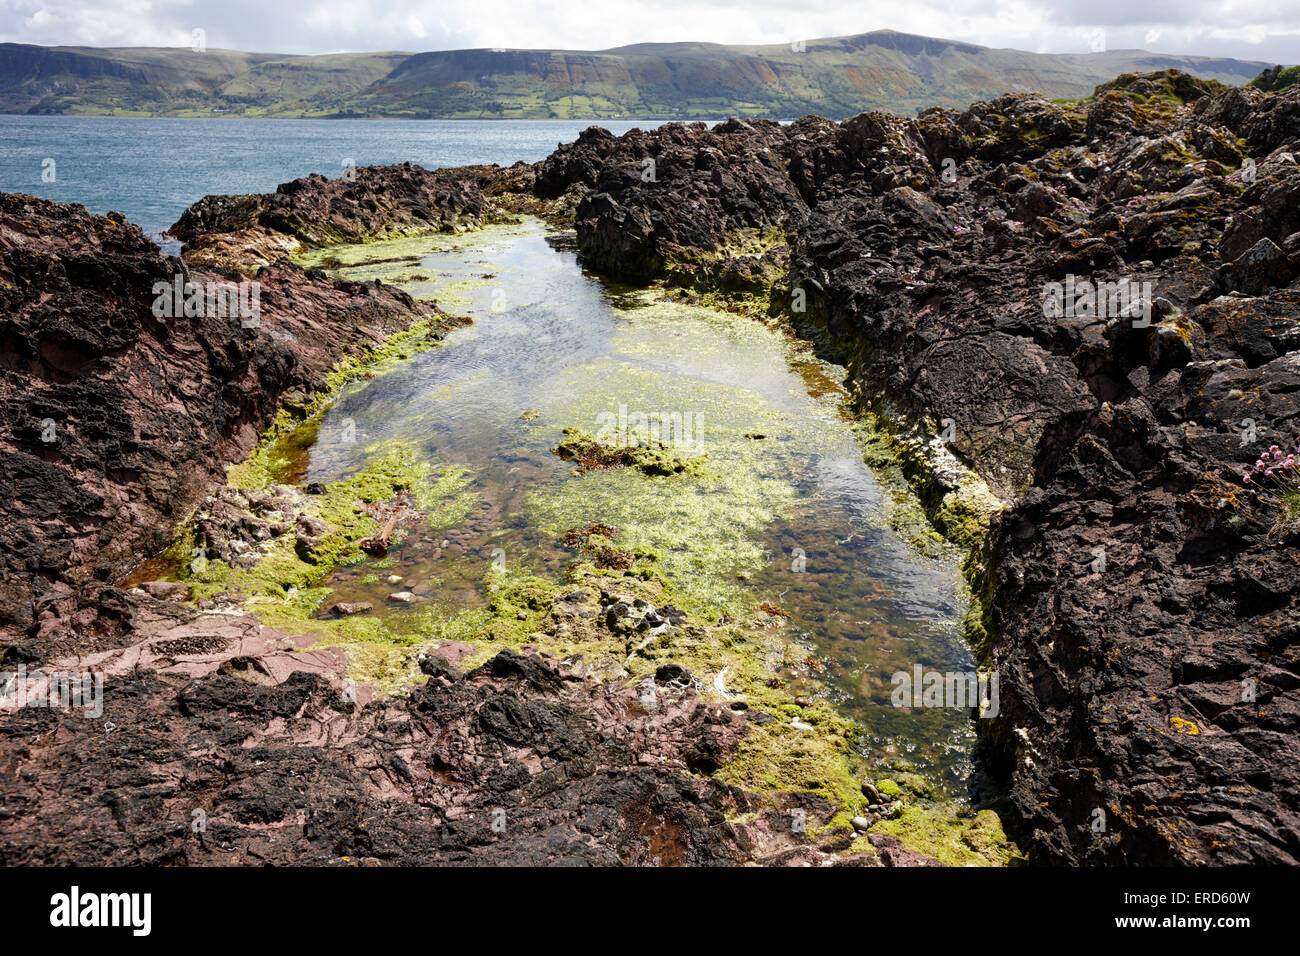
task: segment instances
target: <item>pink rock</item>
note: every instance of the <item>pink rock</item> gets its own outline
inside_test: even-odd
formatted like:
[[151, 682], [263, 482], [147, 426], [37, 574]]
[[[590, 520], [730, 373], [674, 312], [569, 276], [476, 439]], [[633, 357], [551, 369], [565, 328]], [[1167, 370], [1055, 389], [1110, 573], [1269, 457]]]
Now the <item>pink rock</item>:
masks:
[[153, 598], [161, 600], [184, 600], [187, 594], [187, 587], [183, 582], [165, 581], [147, 581], [138, 586]]
[[342, 615], [351, 615], [371, 610], [373, 605], [369, 603], [361, 602], [352, 603], [346, 602], [342, 602], [334, 604], [331, 610]]

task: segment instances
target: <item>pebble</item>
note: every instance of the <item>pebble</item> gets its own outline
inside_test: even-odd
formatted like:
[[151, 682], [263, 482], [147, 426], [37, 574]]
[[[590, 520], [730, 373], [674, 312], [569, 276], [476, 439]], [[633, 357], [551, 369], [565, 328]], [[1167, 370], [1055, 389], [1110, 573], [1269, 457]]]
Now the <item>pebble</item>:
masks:
[[411, 603], [414, 599], [414, 595], [409, 591], [400, 591], [389, 595], [387, 600], [403, 603]]
[[851, 819], [851, 824], [856, 831], [862, 832], [868, 830], [871, 826], [871, 822], [868, 818], [861, 816], [856, 816]]
[[185, 584], [180, 582], [158, 581], [149, 581], [140, 585], [141, 589], [156, 599], [165, 600], [171, 599], [178, 600], [184, 600], [188, 589]]
[[373, 605], [369, 603], [361, 602], [355, 603], [342, 602], [334, 604], [331, 610], [343, 615], [350, 615], [359, 613], [370, 610]]
[[400, 584], [403, 580], [402, 576], [394, 574], [390, 574], [387, 578], [388, 583], [393, 585]]

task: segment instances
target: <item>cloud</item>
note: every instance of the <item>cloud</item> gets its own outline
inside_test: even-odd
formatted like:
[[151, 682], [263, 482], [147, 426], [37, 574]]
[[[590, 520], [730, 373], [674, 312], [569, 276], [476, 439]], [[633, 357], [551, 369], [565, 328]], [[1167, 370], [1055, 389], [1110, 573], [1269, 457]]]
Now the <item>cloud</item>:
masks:
[[777, 43], [886, 29], [1045, 52], [1088, 52], [1103, 30], [1107, 48], [1144, 48], [1163, 53], [1225, 56], [1293, 63], [1300, 59], [1300, 0], [967, 0], [916, 0], [883, 8], [856, 0], [617, 0], [474, 0], [468, 3], [420, 0], [0, 0], [0, 40], [55, 45], [118, 46], [188, 46], [193, 28], [205, 30], [208, 47], [291, 53], [385, 50], [414, 51], [468, 47], [603, 49], [633, 43], [691, 40], [727, 43]]

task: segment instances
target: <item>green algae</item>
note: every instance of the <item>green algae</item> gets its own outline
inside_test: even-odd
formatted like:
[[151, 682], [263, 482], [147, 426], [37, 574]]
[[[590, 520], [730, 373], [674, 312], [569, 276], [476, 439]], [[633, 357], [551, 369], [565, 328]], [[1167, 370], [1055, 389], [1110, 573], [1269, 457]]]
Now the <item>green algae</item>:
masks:
[[[322, 494], [298, 497], [298, 514], [323, 523], [327, 529], [308, 557], [297, 552], [293, 535], [285, 532], [270, 543], [250, 570], [238, 569], [213, 561], [202, 572], [190, 568], [189, 580], [195, 593], [201, 595], [214, 589], [286, 599], [290, 590], [313, 589], [331, 571], [342, 563], [355, 563], [363, 558], [359, 543], [378, 529], [378, 521], [366, 511], [365, 505], [384, 504], [403, 491], [411, 494], [431, 528], [451, 527], [473, 508], [474, 494], [465, 490], [470, 480], [470, 471], [462, 467], [435, 468], [431, 463], [419, 460], [410, 447], [394, 441], [369, 448], [371, 455], [365, 467], [348, 478], [325, 485]], [[202, 547], [191, 529], [186, 541]], [[229, 485], [238, 490], [251, 490], [254, 486]]]
[[294, 216], [281, 217], [276, 228], [297, 240], [302, 245], [294, 258], [301, 257], [314, 266], [335, 261], [328, 254], [333, 249], [355, 250], [382, 244], [429, 244], [446, 237], [455, 237], [470, 234], [493, 225], [517, 222], [516, 216], [503, 208], [493, 206], [482, 221], [455, 222], [439, 225], [420, 223], [397, 226], [390, 223], [373, 232], [350, 232], [327, 221], [300, 219]]
[[[758, 448], [742, 434], [754, 425], [752, 417], [729, 422], [722, 415], [733, 399], [721, 388], [715, 402], [707, 402], [709, 467], [694, 472], [688, 481], [658, 481], [634, 469], [584, 473], [570, 477], [556, 487], [536, 488], [530, 495], [530, 512], [537, 526], [558, 536], [569, 528], [601, 521], [620, 529], [624, 546], [661, 555], [660, 568], [670, 580], [677, 582], [688, 607], [715, 618], [734, 608], [740, 593], [735, 583], [737, 572], [755, 572], [766, 564], [766, 554], [759, 540], [761, 531], [774, 519], [780, 506], [795, 501], [795, 488], [757, 468]], [[636, 371], [623, 370], [629, 395], [639, 375]]]
[[630, 468], [650, 477], [669, 477], [679, 475], [702, 477], [708, 474], [704, 456], [684, 457], [674, 455], [665, 443], [653, 440], [630, 445], [608, 446], [580, 429], [564, 428], [563, 438], [553, 451], [563, 460], [574, 462], [590, 471], [621, 467]]
[[783, 229], [776, 227], [741, 229], [729, 235], [717, 250], [676, 249], [654, 265], [655, 287], [667, 298], [706, 308], [744, 315], [765, 322], [789, 307], [790, 301], [777, 298], [776, 290], [782, 276], [788, 269], [790, 252], [789, 238]]
[[[684, 454], [708, 453], [708, 471], [689, 485], [658, 486], [627, 475], [580, 475], [557, 489], [539, 489], [534, 498], [534, 518], [554, 532], [593, 521], [605, 521], [621, 529], [629, 543], [661, 552], [666, 575], [688, 590], [696, 608], [724, 614], [738, 595], [737, 575], [754, 575], [771, 561], [762, 542], [763, 530], [800, 500], [799, 483], [820, 455], [843, 452], [826, 441], [841, 427], [839, 411], [831, 401], [824, 412], [826, 432], [792, 416], [777, 395], [755, 391], [754, 384], [772, 376], [761, 366], [784, 366], [789, 343], [783, 335], [753, 322], [674, 303], [666, 303], [646, 294], [627, 297], [624, 304], [637, 310], [637, 324], [617, 336], [619, 361], [605, 361], [578, 370], [586, 389], [575, 384], [573, 399], [554, 413], [565, 421], [608, 422], [615, 408], [675, 410], [698, 425]], [[685, 337], [696, 368], [706, 368], [706, 377], [683, 390], [664, 380], [659, 345], [664, 336]]]
[[[430, 528], [438, 529], [458, 524], [474, 505], [475, 495], [466, 490], [472, 476], [467, 468], [437, 467], [419, 459], [410, 447], [394, 441], [372, 446], [366, 467], [345, 479], [324, 485], [321, 494], [295, 494], [294, 514], [319, 523], [325, 529], [308, 552], [299, 548], [291, 530], [262, 545], [250, 567], [208, 559], [181, 564], [181, 575], [194, 601], [236, 602], [246, 606], [270, 627], [316, 638], [322, 646], [341, 646], [348, 655], [351, 674], [389, 694], [405, 688], [416, 675], [404, 651], [430, 641], [459, 622], [429, 611], [413, 614], [408, 626], [394, 627], [376, 618], [352, 617], [334, 620], [314, 619], [331, 593], [322, 583], [338, 566], [363, 563], [378, 569], [384, 563], [372, 561], [358, 548], [361, 541], [378, 530], [379, 523], [365, 506], [385, 504], [401, 493], [409, 494]], [[193, 519], [174, 548], [182, 556], [207, 544], [196, 537]], [[263, 469], [259, 466], [247, 471], [261, 483]], [[233, 484], [235, 491], [253, 490]]]
[[378, 238], [362, 244], [336, 245], [302, 251], [293, 260], [305, 269], [320, 268], [339, 279], [356, 282], [379, 282], [400, 286], [416, 299], [437, 301], [444, 310], [456, 313], [464, 312], [476, 302], [473, 293], [487, 288], [506, 290], [485, 258], [485, 270], [475, 275], [452, 275], [440, 272], [429, 260], [443, 254], [467, 250], [482, 251], [485, 257], [492, 255], [492, 246], [526, 233], [526, 226], [515, 223], [489, 225], [466, 233], [430, 233]]
[[902, 796], [902, 788], [898, 783], [891, 779], [886, 778], [878, 781], [875, 786], [877, 790], [882, 796], [891, 800], [898, 799]]
[[752, 723], [741, 740], [738, 755], [718, 772], [717, 778], [769, 799], [782, 794], [809, 793], [835, 804], [836, 810], [823, 827], [809, 826], [810, 835], [815, 837], [821, 830], [843, 827], [865, 808], [866, 801], [862, 794], [860, 774], [851, 744], [856, 729], [851, 722], [837, 715], [826, 704], [803, 710], [787, 697], [783, 700], [769, 700], [760, 710], [775, 717], [770, 723]]
[[[305, 617], [286, 604], [260, 604], [251, 608], [264, 623], [288, 634], [311, 638], [317, 647], [341, 649], [346, 657], [349, 677], [359, 685], [370, 685], [378, 696], [390, 696], [406, 692], [424, 679], [418, 665], [418, 652], [442, 642], [468, 642], [476, 640], [489, 615], [479, 608], [455, 612], [436, 606], [412, 611], [399, 621], [363, 615], [333, 619]], [[480, 663], [492, 654], [482, 654], [475, 663]]]
[[953, 802], [933, 803], [904, 803], [897, 815], [878, 822], [870, 832], [897, 837], [907, 848], [928, 856], [947, 866], [1006, 866], [1023, 862], [1023, 856], [1006, 835], [997, 814], [991, 810], [981, 810], [971, 819], [965, 818], [966, 808]]
[[[600, 521], [618, 529], [618, 539], [595, 538], [631, 556], [627, 568], [597, 568], [586, 551], [557, 579], [516, 563], [510, 572], [483, 571], [484, 605], [466, 608], [435, 601], [424, 607], [331, 620], [313, 618], [330, 594], [321, 577], [295, 577], [296, 568], [278, 561], [264, 569], [274, 581], [254, 596], [258, 615], [270, 625], [345, 649], [352, 676], [393, 694], [419, 679], [416, 651], [442, 640], [463, 641], [476, 649], [457, 666], [472, 668], [506, 647], [534, 647], [560, 659], [583, 659], [601, 679], [639, 682], [670, 661], [694, 672], [703, 697], [742, 698], [751, 710], [773, 719], [750, 722], [737, 755], [716, 776], [775, 802], [785, 793], [813, 793], [837, 808], [826, 829], [842, 828], [866, 807], [860, 783], [871, 775], [857, 741], [861, 728], [824, 699], [797, 704], [782, 675], [807, 666], [811, 650], [789, 641], [784, 624], [755, 610], [760, 595], [748, 584], [770, 561], [763, 532], [801, 499], [800, 467], [832, 445], [770, 393], [750, 387], [766, 365], [781, 366], [789, 344], [779, 333], [756, 323], [656, 299], [645, 293], [621, 297], [636, 318], [615, 335], [616, 352], [576, 370], [562, 400], [525, 410], [532, 443], [554, 448], [568, 422], [595, 428], [622, 403], [636, 410], [675, 410], [705, 424], [677, 457], [709, 457], [697, 474], [664, 480], [631, 468], [563, 476], [528, 489], [525, 509], [531, 522], [557, 542], [571, 529]], [[550, 611], [573, 588], [600, 588], [661, 606], [670, 602], [687, 609], [699, 624], [644, 640], [571, 621], [556, 627]], [[962, 864], [990, 857], [962, 842], [961, 805], [948, 801], [945, 810], [907, 803], [892, 826], [908, 846]], [[329, 249], [345, 275], [399, 281], [410, 290], [425, 280], [412, 258], [375, 241], [361, 250]], [[277, 434], [247, 473], [265, 487], [310, 443], [319, 415]], [[946, 547], [917, 498], [892, 492], [884, 499], [890, 519], [923, 553], [940, 554]], [[716, 375], [678, 386], [656, 340], [667, 334], [684, 337], [696, 359], [716, 362]], [[341, 511], [328, 516], [343, 527], [335, 567], [364, 562], [367, 569], [388, 566], [346, 549], [375, 527]], [[478, 279], [430, 279], [422, 295], [464, 290], [463, 303], [474, 304], [498, 267], [487, 255]], [[941, 501], [946, 532], [970, 540], [981, 535], [978, 509]], [[451, 527], [469, 512], [453, 483], [422, 498], [423, 507], [444, 506], [441, 526]], [[332, 386], [342, 389], [367, 368], [363, 357]], [[406, 461], [415, 467], [421, 452], [412, 444]], [[891, 448], [877, 456], [897, 463], [901, 456]], [[833, 400], [826, 421], [842, 424]], [[387, 262], [368, 262], [378, 249]], [[383, 448], [365, 450], [382, 458]]]
[[465, 320], [419, 319], [405, 329], [389, 336], [379, 345], [359, 349], [337, 362], [326, 377], [324, 387], [308, 399], [295, 403], [283, 403], [271, 425], [262, 435], [256, 448], [244, 461], [226, 468], [227, 481], [231, 486], [248, 489], [266, 487], [271, 484], [295, 479], [317, 438], [319, 424], [326, 411], [336, 402], [347, 387], [362, 379], [373, 379], [401, 365], [418, 353], [438, 346], [449, 325]]
[[955, 458], [947, 448], [936, 448], [932, 442], [924, 440], [919, 429], [908, 426], [906, 417], [874, 407], [865, 407], [855, 425], [863, 439], [866, 461], [891, 491], [896, 512], [890, 516], [896, 530], [924, 552], [948, 542], [966, 553], [981, 544], [988, 532], [992, 518], [1005, 507], [978, 474]]

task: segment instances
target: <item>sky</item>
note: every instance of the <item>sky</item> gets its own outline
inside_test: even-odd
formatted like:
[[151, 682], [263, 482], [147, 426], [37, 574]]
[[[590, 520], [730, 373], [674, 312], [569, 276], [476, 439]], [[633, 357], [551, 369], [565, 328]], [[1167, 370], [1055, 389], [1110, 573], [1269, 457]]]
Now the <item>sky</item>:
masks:
[[726, 43], [779, 43], [887, 29], [1038, 52], [1087, 52], [1091, 50], [1140, 48], [1161, 53], [1234, 57], [1290, 64], [1300, 62], [1300, 0], [893, 0], [887, 4], [868, 0], [460, 0], [454, 3], [423, 0], [0, 0], [0, 41], [53, 45], [191, 47], [195, 30], [201, 30], [206, 47], [282, 53], [320, 53], [387, 50], [418, 51], [481, 47], [603, 49], [630, 43], [692, 40]]

